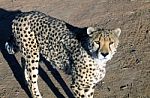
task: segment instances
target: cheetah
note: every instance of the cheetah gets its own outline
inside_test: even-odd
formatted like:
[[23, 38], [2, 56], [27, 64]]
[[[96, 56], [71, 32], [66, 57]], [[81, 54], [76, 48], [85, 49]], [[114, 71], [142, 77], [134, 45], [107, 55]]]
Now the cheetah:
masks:
[[15, 50], [19, 50], [22, 54], [22, 56], [25, 60], [25, 67], [24, 72], [26, 81], [31, 92], [33, 98], [42, 98], [42, 97], [38, 88], [37, 79], [38, 81], [38, 75], [39, 71], [38, 71], [40, 56], [42, 55], [46, 60], [50, 62], [51, 66], [55, 66], [63, 70], [67, 67], [70, 68], [71, 72], [72, 81], [71, 86], [75, 98], [93, 98], [94, 90], [96, 84], [104, 78], [106, 72], [105, 68], [106, 66], [106, 62], [112, 58], [115, 53], [119, 43], [119, 38], [121, 31], [120, 27], [112, 30], [107, 29], [103, 29], [96, 27], [87, 27], [79, 28], [81, 27], [76, 27], [66, 22], [47, 15], [41, 12], [37, 11], [32, 11], [28, 12], [23, 12], [20, 14], [18, 14], [12, 22], [12, 36], [11, 41], [6, 42], [5, 46], [9, 54], [15, 54]]

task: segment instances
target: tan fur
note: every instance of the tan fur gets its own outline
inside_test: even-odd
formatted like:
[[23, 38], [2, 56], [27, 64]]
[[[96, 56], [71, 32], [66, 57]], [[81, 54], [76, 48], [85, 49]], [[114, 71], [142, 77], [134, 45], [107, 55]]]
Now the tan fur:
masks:
[[89, 27], [87, 31], [87, 34], [89, 34], [91, 42], [93, 42], [93, 47], [92, 45], [93, 49], [93, 53], [94, 52], [98, 53], [96, 54], [98, 57], [99, 59], [99, 55], [102, 54], [104, 57], [108, 55], [112, 56], [115, 52], [119, 42], [119, 39], [118, 39], [121, 32], [122, 31], [118, 28], [113, 30], [111, 30], [97, 29], [93, 27]]

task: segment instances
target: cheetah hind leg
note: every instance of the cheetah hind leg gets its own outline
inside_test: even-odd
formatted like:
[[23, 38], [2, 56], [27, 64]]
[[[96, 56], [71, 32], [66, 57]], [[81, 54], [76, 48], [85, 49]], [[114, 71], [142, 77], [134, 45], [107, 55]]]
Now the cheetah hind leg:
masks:
[[[39, 91], [38, 85], [37, 81], [38, 83], [37, 79], [38, 81], [38, 75], [39, 69], [38, 71], [39, 63], [39, 53], [37, 50], [36, 53], [36, 55], [34, 55], [32, 55], [31, 51], [29, 54], [28, 53], [25, 57], [25, 71], [24, 69], [25, 74], [25, 78], [27, 82], [29, 88], [32, 93], [33, 98], [42, 98], [42, 97]], [[27, 58], [27, 55], [28, 55], [28, 57], [31, 56], [29, 57], [33, 56], [34, 57], [32, 58]], [[33, 54], [34, 54], [35, 52], [34, 50], [34, 53]]]
[[30, 82], [29, 74], [27, 70], [27, 65], [25, 60], [22, 56], [21, 59], [21, 64], [24, 70], [24, 76], [25, 86], [28, 86], [32, 84], [29, 84]]

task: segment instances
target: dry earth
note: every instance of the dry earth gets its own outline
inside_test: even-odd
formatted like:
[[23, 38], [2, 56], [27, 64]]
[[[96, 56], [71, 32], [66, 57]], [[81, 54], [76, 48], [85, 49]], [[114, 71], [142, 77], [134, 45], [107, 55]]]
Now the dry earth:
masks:
[[[105, 78], [102, 82], [98, 84], [95, 94], [94, 98], [150, 98], [150, 0], [0, 0], [0, 47], [1, 51], [0, 56], [0, 98], [29, 98], [30, 95], [24, 85], [23, 74], [21, 66], [19, 65], [20, 61], [20, 53], [16, 54], [15, 57], [12, 55], [8, 55], [3, 46], [4, 43], [8, 38], [10, 32], [9, 29], [11, 20], [15, 14], [15, 12], [10, 12], [13, 11], [19, 10], [24, 11], [37, 10], [45, 13], [52, 16], [63, 20], [71, 24], [82, 27], [96, 24], [104, 28], [114, 28], [119, 27], [123, 30], [120, 39], [120, 45], [117, 52], [114, 57], [111, 61], [107, 63], [107, 73]], [[40, 90], [44, 98], [68, 98], [71, 94], [66, 84], [69, 85], [70, 81], [70, 77], [64, 73], [60, 71], [61, 75], [55, 71], [50, 71], [46, 65], [41, 62], [40, 75], [39, 82]]]

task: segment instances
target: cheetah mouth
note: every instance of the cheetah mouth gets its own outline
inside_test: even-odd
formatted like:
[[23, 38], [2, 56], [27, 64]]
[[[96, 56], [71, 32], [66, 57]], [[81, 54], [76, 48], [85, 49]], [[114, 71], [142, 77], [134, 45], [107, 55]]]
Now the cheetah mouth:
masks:
[[109, 55], [105, 57], [100, 54], [102, 53], [98, 53], [94, 52], [92, 55], [94, 58], [99, 60], [100, 61], [106, 61], [106, 62], [111, 59], [111, 56]]
[[110, 59], [103, 57], [105, 58], [97, 58], [102, 61], [103, 60], [107, 61], [108, 60]]
[[97, 56], [97, 60], [98, 59], [102, 61], [106, 61], [106, 62], [112, 58], [112, 57], [113, 56], [109, 55], [105, 57], [100, 54]]

